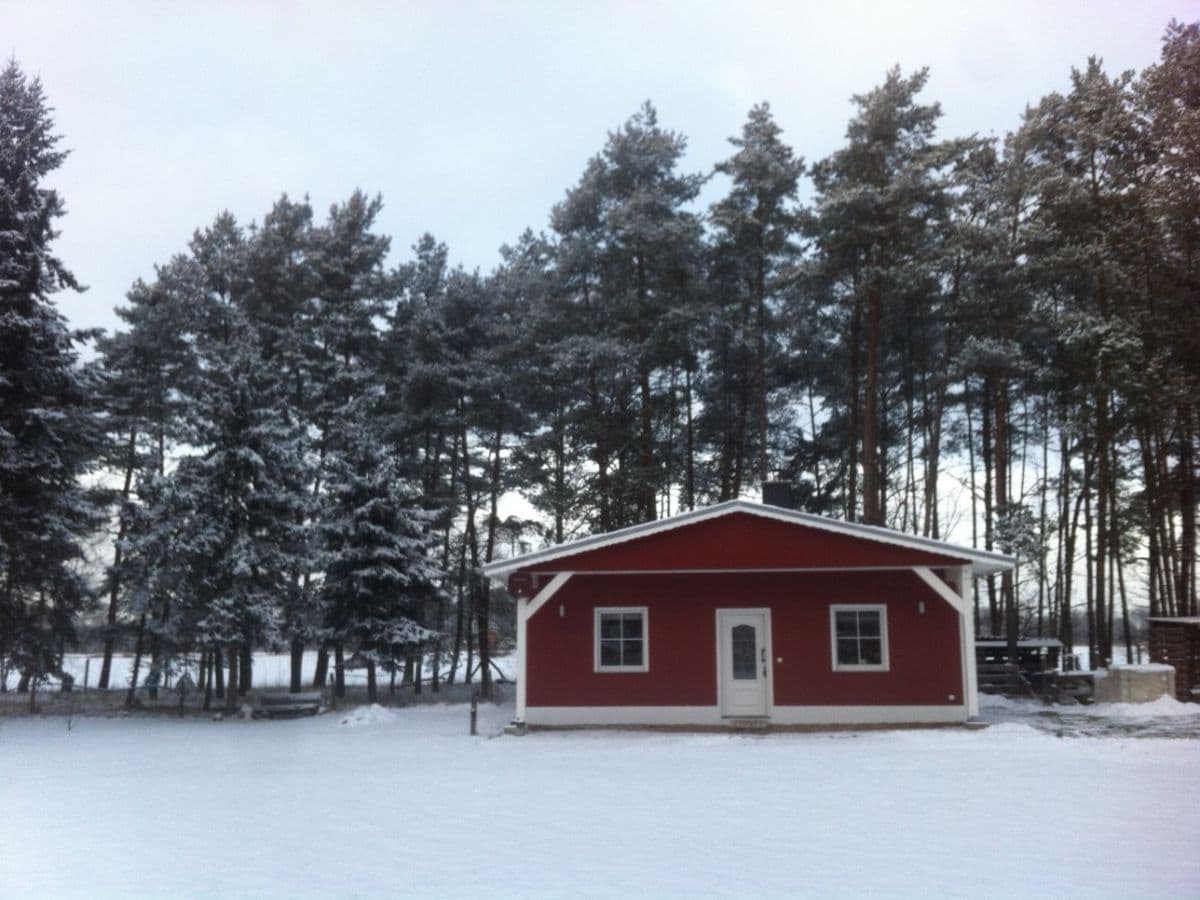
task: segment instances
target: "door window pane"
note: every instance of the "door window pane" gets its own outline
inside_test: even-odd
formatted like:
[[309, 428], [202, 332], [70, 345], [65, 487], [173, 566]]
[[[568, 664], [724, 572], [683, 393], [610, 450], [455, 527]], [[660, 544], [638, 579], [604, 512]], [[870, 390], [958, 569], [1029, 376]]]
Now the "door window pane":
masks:
[[756, 630], [752, 625], [743, 624], [733, 627], [731, 637], [733, 678], [740, 680], [754, 680], [757, 676], [757, 653]]

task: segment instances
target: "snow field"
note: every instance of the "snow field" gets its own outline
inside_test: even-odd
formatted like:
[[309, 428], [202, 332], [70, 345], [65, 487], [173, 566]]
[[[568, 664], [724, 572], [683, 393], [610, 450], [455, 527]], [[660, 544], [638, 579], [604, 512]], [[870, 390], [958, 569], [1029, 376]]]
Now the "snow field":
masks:
[[958, 729], [751, 735], [565, 731], [496, 738], [512, 708], [480, 706], [480, 738], [467, 736], [467, 706], [358, 709], [311, 719], [278, 722], [77, 718], [70, 733], [61, 718], [0, 721], [0, 807], [0, 896], [9, 897], [766, 897], [1180, 897], [1200, 895], [1200, 866], [1192, 846], [1199, 831], [1200, 740], [1150, 738], [1061, 739], [1012, 721], [978, 731]]

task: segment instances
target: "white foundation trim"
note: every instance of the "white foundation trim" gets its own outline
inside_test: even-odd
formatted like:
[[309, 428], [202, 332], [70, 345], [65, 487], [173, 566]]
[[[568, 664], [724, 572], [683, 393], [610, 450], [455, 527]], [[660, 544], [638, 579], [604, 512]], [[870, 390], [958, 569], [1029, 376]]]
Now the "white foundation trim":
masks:
[[571, 572], [559, 572], [531, 599], [519, 598], [517, 604], [517, 656], [515, 717], [518, 722], [525, 722], [527, 689], [527, 626], [529, 618], [542, 608], [561, 588], [571, 576]]
[[[524, 721], [529, 725], [553, 727], [590, 726], [695, 726], [719, 727], [736, 725], [744, 720], [722, 716], [719, 707], [697, 706], [638, 706], [632, 707], [595, 706], [591, 707], [529, 707]], [[784, 726], [911, 724], [933, 724], [966, 722], [968, 718], [968, 708], [962, 704], [948, 704], [941, 706], [774, 706], [765, 724]]]

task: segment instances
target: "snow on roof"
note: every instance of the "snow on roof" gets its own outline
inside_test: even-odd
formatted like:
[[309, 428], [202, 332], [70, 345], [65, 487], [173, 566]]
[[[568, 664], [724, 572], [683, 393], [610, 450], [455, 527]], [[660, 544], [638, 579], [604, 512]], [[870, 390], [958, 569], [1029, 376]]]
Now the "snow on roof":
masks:
[[732, 500], [660, 519], [570, 541], [546, 549], [492, 562], [482, 567], [483, 573], [489, 577], [503, 577], [518, 569], [595, 549], [612, 545], [734, 513], [744, 513], [801, 525], [838, 534], [910, 549], [950, 556], [970, 563], [975, 577], [1011, 570], [1016, 564], [1016, 558], [1002, 554], [969, 548], [929, 538], [908, 534], [883, 527], [842, 521], [786, 508], [739, 500]]

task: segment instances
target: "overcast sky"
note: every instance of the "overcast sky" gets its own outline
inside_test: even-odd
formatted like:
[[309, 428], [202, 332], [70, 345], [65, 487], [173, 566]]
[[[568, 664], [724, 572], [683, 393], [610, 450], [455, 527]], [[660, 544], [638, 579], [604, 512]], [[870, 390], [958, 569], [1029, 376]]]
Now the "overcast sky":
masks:
[[393, 237], [393, 262], [400, 262], [425, 230], [448, 244], [454, 261], [487, 271], [525, 227], [545, 229], [548, 213], [615, 129], [647, 98], [657, 104], [661, 124], [688, 136], [687, 171], [707, 171], [723, 157], [753, 103], [767, 99], [795, 152], [813, 161], [838, 148], [851, 112], [850, 96], [879, 84], [889, 66], [932, 68], [924, 99], [943, 104], [942, 136], [1003, 134], [1015, 127], [1026, 104], [1068, 86], [1070, 68], [1097, 54], [1111, 71], [1143, 68], [1157, 59], [1163, 30], [1170, 18], [1194, 19], [1197, 8], [1184, 0], [837, 2], [451, 2], [68, 2], [0, 0], [0, 41], [27, 73], [41, 77], [70, 157], [52, 180], [68, 205], [56, 251], [90, 290], [81, 296], [59, 295], [58, 304], [75, 327], [116, 326], [112, 311], [133, 281], [184, 248], [193, 231], [227, 208], [245, 223], [259, 219], [281, 193], [310, 196], [319, 215], [358, 188], [383, 195], [385, 206], [378, 230]]

